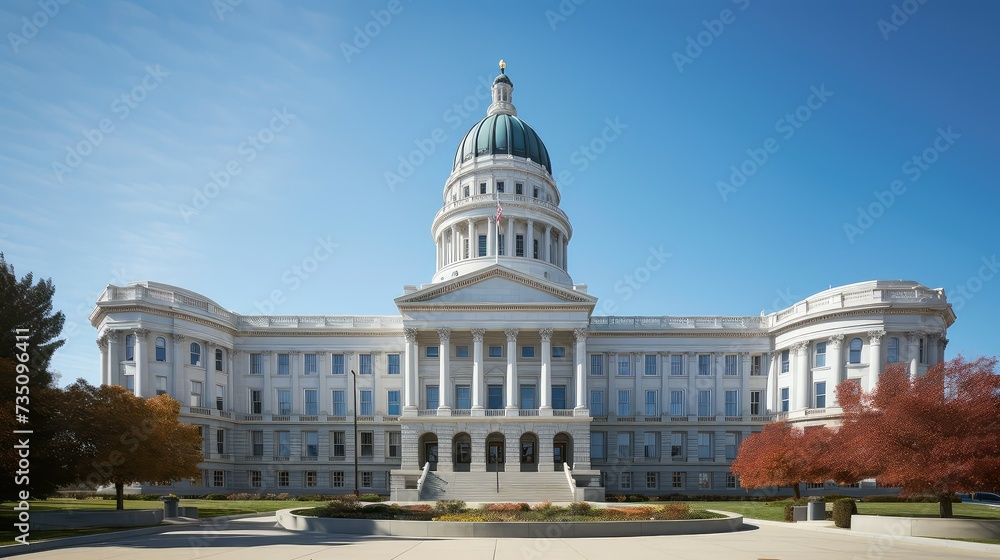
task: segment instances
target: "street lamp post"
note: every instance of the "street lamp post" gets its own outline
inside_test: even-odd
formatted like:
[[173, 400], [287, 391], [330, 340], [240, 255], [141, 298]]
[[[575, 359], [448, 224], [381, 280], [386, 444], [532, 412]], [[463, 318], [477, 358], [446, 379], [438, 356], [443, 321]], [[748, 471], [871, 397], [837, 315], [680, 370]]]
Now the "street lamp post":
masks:
[[359, 459], [359, 453], [358, 449], [359, 445], [357, 423], [358, 413], [357, 378], [356, 373], [352, 368], [351, 372], [353, 380], [354, 415], [353, 416], [354, 440], [354, 492], [356, 496], [360, 496], [359, 483], [359, 467], [358, 463]]

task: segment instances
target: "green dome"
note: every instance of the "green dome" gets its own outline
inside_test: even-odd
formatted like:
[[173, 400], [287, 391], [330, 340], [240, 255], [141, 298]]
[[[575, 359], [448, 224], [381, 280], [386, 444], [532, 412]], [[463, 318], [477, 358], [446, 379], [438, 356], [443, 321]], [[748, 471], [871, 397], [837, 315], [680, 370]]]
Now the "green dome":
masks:
[[504, 114], [495, 114], [486, 117], [470, 129], [460, 144], [456, 154], [453, 170], [458, 168], [463, 162], [482, 155], [510, 155], [527, 158], [544, 166], [550, 175], [552, 174], [551, 164], [547, 150], [536, 132], [526, 123], [514, 115]]

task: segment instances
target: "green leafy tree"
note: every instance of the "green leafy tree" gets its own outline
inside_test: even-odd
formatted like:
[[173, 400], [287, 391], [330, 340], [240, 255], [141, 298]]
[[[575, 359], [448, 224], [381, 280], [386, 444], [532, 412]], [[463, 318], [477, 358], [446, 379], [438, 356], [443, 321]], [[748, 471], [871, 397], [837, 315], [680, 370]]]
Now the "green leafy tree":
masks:
[[[62, 312], [53, 312], [53, 299], [55, 287], [51, 279], [41, 280], [35, 283], [31, 271], [18, 281], [12, 264], [8, 263], [0, 252], [0, 359], [15, 360], [24, 347], [28, 349], [28, 365], [32, 376], [31, 385], [35, 387], [51, 385], [53, 377], [49, 369], [53, 353], [64, 344], [65, 340], [57, 339], [63, 328], [65, 317]], [[27, 340], [17, 340], [17, 334], [27, 334]], [[22, 348], [18, 348], [18, 343], [25, 343]]]

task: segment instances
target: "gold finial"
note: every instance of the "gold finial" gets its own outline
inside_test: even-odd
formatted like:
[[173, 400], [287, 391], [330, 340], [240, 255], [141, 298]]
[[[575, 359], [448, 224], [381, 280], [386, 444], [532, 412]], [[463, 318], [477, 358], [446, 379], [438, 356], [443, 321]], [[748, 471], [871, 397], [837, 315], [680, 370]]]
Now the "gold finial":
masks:
[[505, 61], [501, 59], [499, 63], [499, 66], [501, 70], [501, 73], [504, 74], [506, 65]]

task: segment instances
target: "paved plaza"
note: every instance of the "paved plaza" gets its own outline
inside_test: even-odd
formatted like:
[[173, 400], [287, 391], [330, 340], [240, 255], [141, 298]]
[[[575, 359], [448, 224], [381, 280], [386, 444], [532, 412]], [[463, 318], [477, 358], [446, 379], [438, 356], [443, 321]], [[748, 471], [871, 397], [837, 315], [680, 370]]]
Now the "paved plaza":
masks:
[[270, 560], [390, 560], [438, 560], [446, 557], [467, 560], [586, 559], [607, 560], [621, 557], [694, 560], [825, 559], [882, 559], [939, 560], [943, 558], [998, 558], [1000, 546], [948, 542], [957, 547], [978, 548], [973, 550], [924, 544], [916, 539], [900, 539], [852, 534], [843, 530], [751, 520], [746, 529], [736, 533], [682, 536], [575, 539], [503, 539], [481, 538], [455, 539], [439, 538], [361, 537], [287, 531], [277, 526], [274, 516], [227, 520], [214, 527], [207, 523], [164, 533], [133, 536], [80, 546], [43, 551], [17, 556], [26, 560], [49, 559], [95, 560], [99, 559], [244, 560], [260, 558]]

